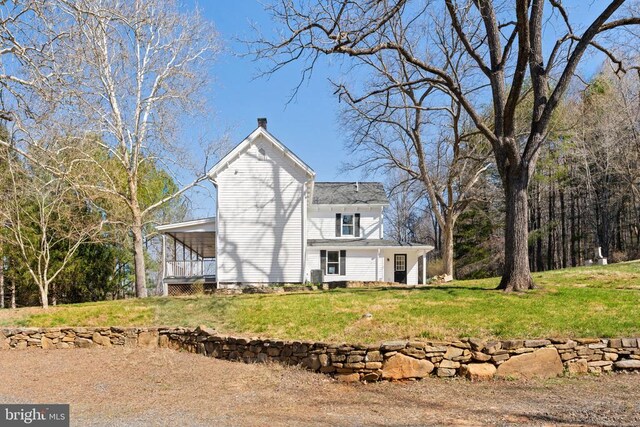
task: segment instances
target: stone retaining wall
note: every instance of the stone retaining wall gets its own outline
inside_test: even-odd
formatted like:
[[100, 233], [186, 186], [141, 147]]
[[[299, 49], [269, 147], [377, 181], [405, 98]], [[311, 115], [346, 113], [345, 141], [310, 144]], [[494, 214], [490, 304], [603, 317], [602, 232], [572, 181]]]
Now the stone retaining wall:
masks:
[[393, 341], [372, 345], [358, 345], [236, 337], [221, 335], [206, 327], [190, 328], [79, 328], [0, 328], [0, 349], [55, 348], [85, 348], [103, 346], [162, 347], [202, 354], [214, 358], [252, 363], [274, 362], [291, 365], [300, 365], [309, 370], [328, 374], [341, 381], [353, 382], [421, 378], [431, 375], [441, 377], [463, 376], [476, 380], [498, 377], [509, 378], [549, 378], [565, 373], [574, 374], [620, 370], [640, 370], [640, 338], [606, 339], [552, 339], [485, 341], [471, 338], [448, 342], [420, 341]]

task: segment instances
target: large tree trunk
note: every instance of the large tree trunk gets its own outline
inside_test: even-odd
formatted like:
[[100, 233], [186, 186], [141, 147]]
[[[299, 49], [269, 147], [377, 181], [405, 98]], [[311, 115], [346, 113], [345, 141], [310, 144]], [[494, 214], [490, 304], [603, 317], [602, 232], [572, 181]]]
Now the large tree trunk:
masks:
[[135, 277], [135, 285], [136, 297], [141, 298], [147, 297], [146, 278], [146, 271], [144, 255], [143, 232], [143, 224], [142, 215], [138, 201], [138, 196], [137, 175], [133, 174], [129, 176], [129, 187], [131, 200], [131, 210], [133, 221], [131, 229], [133, 236], [134, 269]]
[[40, 297], [42, 308], [47, 309], [49, 305], [48, 300], [48, 293], [46, 288], [45, 287], [41, 287], [40, 290]]
[[453, 233], [454, 227], [454, 220], [451, 215], [447, 215], [445, 219], [445, 225], [442, 231], [442, 257], [444, 265], [444, 270], [445, 274], [450, 275], [453, 279], [454, 275], [454, 259], [453, 261], [454, 249]]
[[135, 284], [136, 296], [140, 298], [147, 297], [145, 264], [143, 243], [142, 226], [137, 220], [132, 228], [133, 238], [134, 263], [135, 265]]
[[506, 207], [505, 248], [505, 264], [502, 278], [498, 288], [507, 291], [522, 291], [534, 288], [534, 284], [530, 272], [528, 260], [528, 198], [527, 194], [528, 180], [528, 173], [518, 168], [506, 179], [502, 179], [505, 193]]

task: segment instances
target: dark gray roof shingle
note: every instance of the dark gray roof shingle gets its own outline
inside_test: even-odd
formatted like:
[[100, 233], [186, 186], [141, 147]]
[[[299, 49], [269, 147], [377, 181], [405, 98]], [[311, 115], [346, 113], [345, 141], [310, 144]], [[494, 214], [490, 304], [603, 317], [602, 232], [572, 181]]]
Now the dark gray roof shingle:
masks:
[[376, 182], [357, 182], [339, 182], [316, 182], [314, 185], [313, 204], [336, 204], [340, 205], [361, 204], [388, 204], [389, 202], [382, 183]]

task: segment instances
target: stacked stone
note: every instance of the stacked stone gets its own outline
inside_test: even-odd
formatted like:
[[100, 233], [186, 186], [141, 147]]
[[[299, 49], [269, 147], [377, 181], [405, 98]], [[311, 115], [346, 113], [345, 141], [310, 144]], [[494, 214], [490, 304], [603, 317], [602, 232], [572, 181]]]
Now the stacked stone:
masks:
[[464, 376], [473, 380], [489, 379], [495, 376], [507, 378], [516, 377], [528, 378], [557, 376], [566, 371], [571, 374], [608, 371], [614, 369], [640, 369], [640, 350], [637, 339], [606, 340], [602, 339], [552, 340], [543, 339], [527, 340], [484, 341], [471, 338], [450, 342], [392, 341], [376, 345], [329, 344], [316, 342], [286, 341], [252, 338], [252, 339], [222, 336], [204, 328], [198, 328], [194, 331], [180, 329], [161, 331], [161, 335], [168, 334], [170, 347], [191, 351], [222, 359], [243, 361], [249, 363], [271, 361], [291, 365], [300, 365], [312, 371], [326, 373], [344, 382], [418, 379], [433, 375], [440, 377]]
[[564, 372], [571, 374], [596, 373], [614, 370], [640, 370], [640, 340], [636, 338], [606, 339], [549, 339], [486, 341], [470, 338], [447, 342], [425, 341], [391, 341], [373, 345], [355, 344], [330, 344], [321, 342], [295, 341], [227, 336], [218, 334], [213, 330], [203, 326], [196, 328], [26, 328], [0, 329], [0, 349], [23, 349], [32, 348], [55, 349], [123, 346], [162, 347], [202, 354], [214, 358], [252, 363], [274, 362], [289, 365], [299, 365], [311, 371], [325, 373], [345, 382], [419, 379], [432, 375], [443, 377], [463, 376], [473, 380], [489, 379], [495, 376], [505, 378], [547, 378], [560, 375]]
[[638, 339], [634, 338], [625, 338], [623, 339], [583, 339], [569, 340], [560, 348], [556, 345], [567, 368], [570, 373], [583, 373], [588, 372], [593, 373], [606, 372], [615, 369], [629, 369], [640, 368], [640, 351]]
[[154, 336], [157, 347], [158, 331], [154, 329], [105, 327], [93, 328], [76, 327], [74, 328], [15, 328], [0, 329], [0, 349], [7, 349], [11, 348], [20, 349], [34, 348], [51, 349], [85, 348], [98, 347], [127, 346], [147, 346], [149, 342], [153, 342]]

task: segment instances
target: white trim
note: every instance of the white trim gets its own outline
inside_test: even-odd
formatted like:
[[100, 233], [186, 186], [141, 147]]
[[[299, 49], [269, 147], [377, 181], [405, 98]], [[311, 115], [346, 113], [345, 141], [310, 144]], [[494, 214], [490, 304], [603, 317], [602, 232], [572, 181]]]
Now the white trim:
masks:
[[306, 269], [307, 243], [307, 205], [306, 201], [307, 197], [307, 186], [306, 184], [302, 186], [301, 204], [302, 214], [301, 228], [302, 234], [302, 247], [301, 249], [302, 253], [301, 262], [302, 266], [301, 277], [301, 283], [305, 283]]
[[426, 265], [426, 251], [423, 251], [422, 258], [422, 284], [425, 285], [426, 283], [427, 278]]
[[[219, 225], [219, 221], [216, 221], [215, 226], [215, 252], [216, 257], [215, 270], [215, 274], [216, 288], [220, 288], [219, 274], [219, 270], [218, 253], [220, 246], [219, 247], [220, 240]], [[216, 196], [215, 200], [216, 206], [216, 218], [219, 218], [219, 189], [216, 185]]]
[[162, 241], [162, 249], [161, 253], [162, 263], [161, 269], [163, 292], [163, 296], [168, 296], [168, 286], [166, 282], [165, 283], [166, 273], [166, 234], [162, 234], [161, 243]]
[[155, 228], [159, 231], [192, 231], [190, 230], [183, 230], [181, 229], [194, 227], [202, 225], [214, 225], [213, 229], [207, 230], [205, 226], [201, 229], [193, 230], [194, 232], [211, 231], [216, 231], [215, 226], [217, 222], [215, 217], [209, 217], [195, 220], [185, 221], [176, 223], [172, 223], [161, 225], [159, 225]]
[[338, 250], [361, 249], [370, 249], [374, 250], [379, 249], [390, 249], [402, 251], [423, 250], [429, 252], [435, 249], [434, 246], [426, 245], [404, 246], [397, 245], [399, 246], [361, 245], [331, 245], [329, 244], [325, 245], [317, 245], [307, 246], [311, 248], [326, 250]]
[[213, 180], [223, 167], [228, 166], [232, 160], [244, 150], [246, 146], [252, 143], [258, 136], [262, 135], [286, 156], [307, 173], [310, 177], [315, 178], [315, 172], [298, 157], [262, 127], [259, 127], [226, 155], [215, 165], [210, 169], [207, 175]]
[[377, 204], [370, 203], [348, 204], [323, 204], [311, 203], [310, 206], [314, 211], [330, 209], [328, 210], [332, 211], [336, 210], [351, 209], [357, 209], [360, 211], [364, 210], [364, 208], [368, 208], [367, 211], [369, 211], [374, 207], [385, 207], [390, 205], [388, 204], [375, 203]]

